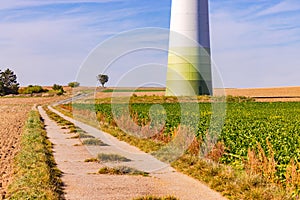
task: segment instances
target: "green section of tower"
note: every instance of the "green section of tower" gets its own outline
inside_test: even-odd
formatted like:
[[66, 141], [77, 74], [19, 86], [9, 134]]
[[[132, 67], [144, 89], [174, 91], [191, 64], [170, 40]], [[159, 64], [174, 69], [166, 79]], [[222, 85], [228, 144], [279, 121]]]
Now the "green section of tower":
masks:
[[167, 88], [166, 93], [167, 96], [185, 96], [208, 95], [212, 95], [212, 87], [211, 66], [210, 49], [206, 48], [206, 49], [199, 47], [173, 47], [169, 49], [168, 64], [167, 78], [166, 87]]

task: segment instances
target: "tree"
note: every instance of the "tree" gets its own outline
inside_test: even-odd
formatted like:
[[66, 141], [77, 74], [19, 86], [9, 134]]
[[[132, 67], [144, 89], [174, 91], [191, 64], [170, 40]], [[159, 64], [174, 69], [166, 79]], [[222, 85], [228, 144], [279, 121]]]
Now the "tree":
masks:
[[8, 69], [7, 69], [4, 71], [2, 73], [0, 69], [0, 96], [2, 96], [10, 94], [18, 94], [19, 84], [17, 81], [17, 77], [12, 70]]
[[68, 86], [73, 88], [81, 86], [80, 85], [80, 83], [78, 82], [72, 82], [68, 83]]
[[97, 76], [98, 81], [101, 83], [102, 87], [104, 87], [105, 83], [107, 83], [109, 78], [108, 75], [100, 74]]

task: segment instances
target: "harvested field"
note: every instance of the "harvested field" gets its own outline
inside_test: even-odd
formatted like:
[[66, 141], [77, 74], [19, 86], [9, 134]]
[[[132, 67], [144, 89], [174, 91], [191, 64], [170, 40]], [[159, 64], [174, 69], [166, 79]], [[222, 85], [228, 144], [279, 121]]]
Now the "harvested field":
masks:
[[28, 105], [32, 106], [36, 104], [47, 104], [55, 102], [61, 100], [66, 99], [66, 96], [57, 96], [53, 97], [8, 97], [0, 98], [0, 105]]
[[0, 98], [0, 153], [0, 200], [3, 196], [5, 194], [10, 181], [11, 181], [13, 170], [13, 164], [14, 158], [17, 153], [19, 149], [20, 135], [22, 134], [23, 128], [29, 112], [35, 104], [43, 104], [50, 103], [54, 101], [61, 99], [65, 97], [55, 97], [51, 98]]
[[243, 96], [252, 97], [256, 99], [256, 101], [264, 102], [285, 101], [300, 101], [300, 87], [280, 87], [276, 88], [257, 88], [239, 89], [229, 88], [224, 91], [226, 91], [226, 95], [239, 96]]
[[[256, 99], [256, 101], [263, 102], [275, 102], [279, 101], [286, 102], [296, 101], [300, 101], [300, 87], [279, 87], [275, 88], [228, 88], [224, 89], [226, 95], [252, 97]], [[152, 95], [160, 96], [164, 96], [165, 92], [161, 91], [151, 91], [147, 92], [143, 91], [144, 92], [133, 92], [137, 96], [154, 96]], [[95, 97], [96, 99], [101, 98], [107, 98], [111, 97], [113, 93], [111, 92], [97, 92]], [[114, 96], [130, 96], [133, 94], [129, 92], [116, 92], [115, 91]], [[223, 94], [223, 88], [222, 90], [218, 89], [215, 89], [215, 94]]]

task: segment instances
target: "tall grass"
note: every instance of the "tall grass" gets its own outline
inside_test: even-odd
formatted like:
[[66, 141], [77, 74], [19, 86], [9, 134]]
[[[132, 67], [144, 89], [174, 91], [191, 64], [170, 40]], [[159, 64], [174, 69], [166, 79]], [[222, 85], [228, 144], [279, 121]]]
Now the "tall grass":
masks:
[[58, 199], [62, 199], [62, 182], [60, 178], [61, 173], [57, 167], [52, 152], [52, 145], [47, 138], [43, 123], [38, 112], [36, 111], [31, 111], [25, 126], [24, 132], [21, 138], [21, 149], [15, 159], [14, 178], [8, 189], [8, 199], [50, 199], [54, 200]]

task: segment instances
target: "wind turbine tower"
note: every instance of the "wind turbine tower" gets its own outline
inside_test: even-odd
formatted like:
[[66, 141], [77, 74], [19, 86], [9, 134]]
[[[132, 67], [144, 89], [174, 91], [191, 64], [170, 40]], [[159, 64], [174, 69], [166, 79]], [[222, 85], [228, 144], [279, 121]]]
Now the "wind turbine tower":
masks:
[[166, 86], [166, 96], [184, 96], [207, 95], [213, 95], [212, 84], [211, 62], [210, 49], [209, 17], [209, 11], [208, 0], [172, 0], [171, 19], [169, 45], [168, 66]]

